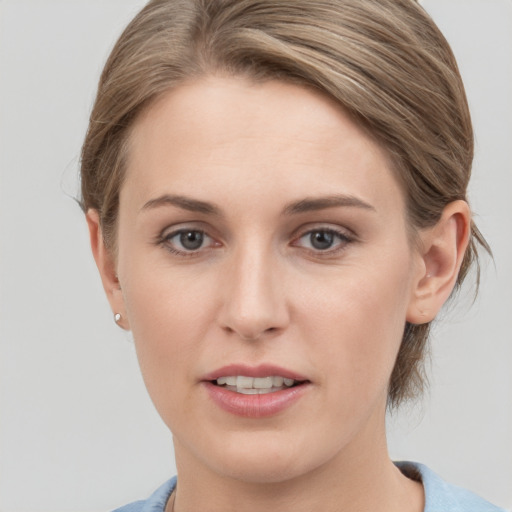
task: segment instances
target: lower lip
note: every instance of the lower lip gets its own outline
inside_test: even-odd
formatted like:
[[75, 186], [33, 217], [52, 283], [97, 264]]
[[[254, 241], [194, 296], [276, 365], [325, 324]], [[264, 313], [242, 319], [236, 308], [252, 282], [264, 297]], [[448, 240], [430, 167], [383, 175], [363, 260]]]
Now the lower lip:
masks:
[[214, 403], [224, 410], [230, 413], [241, 417], [252, 418], [261, 418], [275, 415], [290, 407], [302, 397], [310, 386], [306, 383], [271, 393], [252, 395], [247, 395], [235, 392], [216, 385], [210, 382], [204, 382], [205, 387]]

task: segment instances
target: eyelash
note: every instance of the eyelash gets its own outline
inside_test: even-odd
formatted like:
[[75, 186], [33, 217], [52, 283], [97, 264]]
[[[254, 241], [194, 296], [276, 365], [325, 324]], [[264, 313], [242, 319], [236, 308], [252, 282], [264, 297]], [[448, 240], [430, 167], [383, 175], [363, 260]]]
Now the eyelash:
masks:
[[335, 248], [330, 247], [324, 250], [304, 247], [304, 248], [317, 257], [331, 257], [346, 249], [347, 245], [353, 242], [354, 238], [345, 232], [331, 228], [324, 228], [320, 227], [316, 228], [310, 229], [302, 233], [299, 237], [295, 238], [293, 245], [297, 245], [297, 242], [307, 236], [311, 237], [315, 233], [327, 234], [337, 238], [337, 242], [334, 242]]
[[[191, 228], [182, 228], [167, 234], [163, 234], [158, 237], [157, 244], [162, 246], [171, 253], [183, 257], [197, 257], [206, 249], [212, 248], [216, 246], [221, 246], [221, 244], [208, 235], [204, 230]], [[331, 235], [337, 239], [334, 249], [330, 247], [324, 250], [312, 248], [302, 247], [316, 257], [328, 257], [336, 255], [345, 249], [347, 245], [354, 241], [354, 237], [350, 236], [345, 232], [330, 228], [325, 228], [319, 227], [302, 232], [298, 237], [294, 238], [291, 245], [300, 247], [298, 241], [308, 236], [310, 237], [316, 233]], [[189, 233], [198, 234], [203, 237], [203, 241], [208, 238], [213, 242], [204, 248], [203, 244], [196, 250], [191, 249], [187, 250], [181, 250], [176, 248], [171, 242], [172, 238]]]
[[[162, 246], [171, 253], [184, 257], [192, 257], [199, 256], [202, 251], [200, 250], [205, 249], [202, 245], [196, 250], [181, 250], [176, 248], [171, 242], [172, 239], [178, 236], [193, 233], [198, 234], [206, 239], [211, 239], [214, 243], [214, 239], [211, 237], [203, 230], [195, 228], [182, 228], [167, 234], [163, 234], [158, 238], [157, 243]], [[213, 244], [214, 245], [220, 245], [219, 243]]]

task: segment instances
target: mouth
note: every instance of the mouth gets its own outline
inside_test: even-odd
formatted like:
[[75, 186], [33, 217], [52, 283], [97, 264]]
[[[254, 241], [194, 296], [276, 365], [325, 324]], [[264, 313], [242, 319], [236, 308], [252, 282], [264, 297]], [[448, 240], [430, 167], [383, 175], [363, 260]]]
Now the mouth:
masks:
[[222, 376], [210, 381], [214, 385], [223, 388], [227, 390], [246, 395], [261, 395], [278, 392], [298, 386], [307, 382], [285, 377], [280, 375], [261, 377], [253, 377], [241, 375], [232, 375], [228, 376]]
[[262, 365], [255, 367], [243, 365], [230, 365], [213, 372], [202, 379], [206, 391], [212, 402], [228, 413], [241, 417], [254, 419], [271, 417], [283, 413], [305, 397], [313, 389], [311, 381], [292, 371], [272, 365]]
[[255, 366], [240, 364], [230, 364], [203, 376], [202, 381], [210, 399], [225, 412], [241, 417], [254, 419], [271, 417], [283, 413], [308, 396], [314, 388], [311, 380], [295, 371], [272, 364], [262, 364]]

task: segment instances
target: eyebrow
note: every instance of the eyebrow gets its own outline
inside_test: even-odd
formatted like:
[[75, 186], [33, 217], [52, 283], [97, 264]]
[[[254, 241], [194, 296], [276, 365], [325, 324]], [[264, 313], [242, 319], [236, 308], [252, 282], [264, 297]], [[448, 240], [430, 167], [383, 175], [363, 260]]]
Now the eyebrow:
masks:
[[285, 215], [290, 215], [338, 207], [351, 207], [360, 208], [376, 212], [374, 207], [368, 203], [354, 196], [348, 195], [331, 195], [333, 196], [307, 198], [290, 204], [285, 207], [284, 212]]
[[157, 198], [152, 199], [145, 203], [141, 210], [149, 210], [164, 206], [174, 206], [186, 210], [203, 214], [220, 216], [221, 214], [220, 209], [216, 206], [210, 203], [203, 201], [180, 195], [172, 195], [166, 194]]
[[[292, 215], [331, 208], [340, 207], [352, 207], [364, 209], [376, 212], [373, 206], [354, 196], [348, 195], [333, 195], [331, 196], [306, 198], [289, 204], [283, 210], [283, 215]], [[157, 198], [150, 200], [143, 205], [141, 211], [154, 209], [165, 206], [174, 206], [189, 211], [209, 215], [222, 216], [220, 208], [211, 203], [191, 198], [186, 196], [165, 194]]]

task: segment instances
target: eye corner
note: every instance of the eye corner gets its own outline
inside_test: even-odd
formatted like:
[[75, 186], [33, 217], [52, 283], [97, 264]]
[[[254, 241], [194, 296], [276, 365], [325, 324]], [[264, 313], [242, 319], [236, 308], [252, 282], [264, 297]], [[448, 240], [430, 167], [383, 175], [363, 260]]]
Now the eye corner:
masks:
[[211, 249], [215, 249], [222, 246], [221, 242], [212, 236], [205, 230], [201, 228], [193, 226], [177, 226], [175, 227], [169, 227], [161, 231], [154, 241], [155, 245], [163, 248], [174, 255], [184, 257], [198, 257], [202, 255], [207, 251]]
[[[300, 231], [293, 239], [290, 245], [303, 249], [316, 256], [325, 257], [336, 255], [348, 247], [347, 246], [356, 240], [355, 236], [350, 230], [337, 228], [330, 226], [316, 226], [306, 228]], [[316, 239], [312, 238], [316, 235]]]

